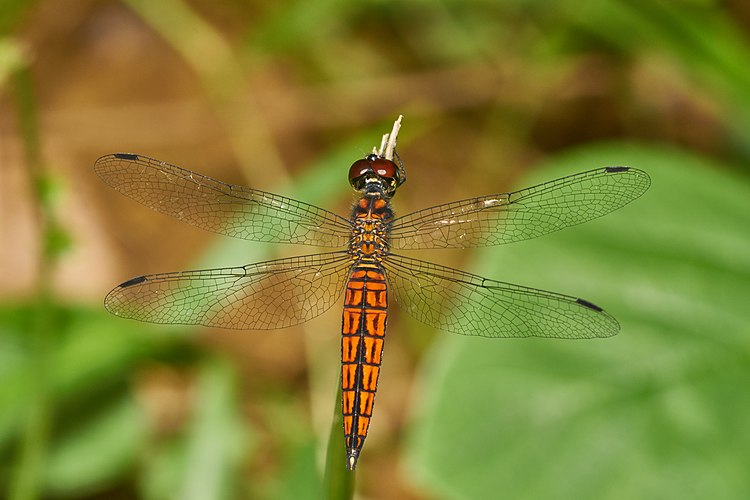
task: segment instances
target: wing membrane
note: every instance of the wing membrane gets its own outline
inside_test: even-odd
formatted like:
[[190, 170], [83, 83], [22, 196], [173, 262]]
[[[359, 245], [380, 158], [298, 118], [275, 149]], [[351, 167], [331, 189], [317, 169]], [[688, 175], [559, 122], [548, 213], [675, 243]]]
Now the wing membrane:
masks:
[[105, 307], [115, 315], [152, 323], [189, 324], [238, 329], [254, 329], [263, 330], [281, 328], [296, 325], [320, 315], [341, 299], [351, 263], [349, 256], [345, 251], [274, 260], [245, 266], [149, 275], [131, 279], [112, 290], [105, 299]]
[[155, 210], [209, 231], [254, 241], [305, 244], [332, 247], [344, 247], [350, 239], [352, 230], [349, 221], [329, 211], [289, 198], [237, 185], [227, 184], [173, 165], [143, 156], [132, 154], [117, 153], [101, 157], [95, 163], [94, 169], [104, 182], [123, 194]]
[[399, 305], [417, 320], [439, 329], [459, 334], [499, 338], [524, 337], [546, 337], [570, 339], [577, 339], [614, 336], [620, 330], [617, 320], [597, 306], [583, 299], [487, 279], [479, 276], [431, 263], [396, 255], [389, 255], [384, 264], [390, 289]]
[[565, 177], [511, 193], [502, 193], [458, 201], [417, 211], [395, 219], [390, 236], [391, 249], [465, 248], [496, 245], [534, 238], [597, 218], [624, 206], [642, 195], [650, 186], [650, 177], [644, 172], [630, 167], [606, 167]]

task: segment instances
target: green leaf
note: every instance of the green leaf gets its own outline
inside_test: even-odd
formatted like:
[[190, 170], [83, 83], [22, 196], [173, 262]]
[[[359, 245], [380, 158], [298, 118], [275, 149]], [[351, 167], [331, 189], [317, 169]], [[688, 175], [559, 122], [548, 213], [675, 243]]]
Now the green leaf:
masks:
[[145, 415], [132, 398], [128, 396], [124, 396], [102, 411], [95, 413], [93, 418], [85, 418], [77, 430], [64, 435], [60, 442], [52, 446], [45, 471], [47, 490], [56, 494], [73, 493], [79, 495], [85, 491], [95, 491], [101, 488], [102, 483], [113, 480], [125, 473], [128, 468], [133, 466], [136, 456], [145, 444], [148, 436], [148, 423]]
[[177, 488], [178, 498], [185, 500], [220, 499], [235, 498], [237, 486], [233, 481], [237, 476], [249, 444], [249, 435], [238, 411], [237, 388], [236, 376], [225, 360], [213, 359], [203, 364], [199, 377], [194, 409], [195, 414], [188, 433], [184, 468]]
[[139, 486], [142, 498], [157, 500], [179, 498], [183, 500], [211, 498], [218, 500], [243, 497], [239, 494], [240, 486], [237, 480], [241, 475], [240, 470], [251, 444], [251, 437], [239, 411], [236, 375], [226, 361], [216, 358], [204, 361], [199, 367], [198, 378], [192, 405], [192, 416], [185, 433], [164, 441], [154, 443], [146, 457], [145, 465]]
[[281, 472], [279, 480], [281, 487], [278, 495], [274, 497], [283, 500], [316, 500], [322, 498], [322, 490], [321, 479], [316, 466], [317, 442], [310, 438], [292, 449]]
[[166, 500], [174, 498], [174, 493], [180, 482], [181, 475], [184, 470], [187, 442], [180, 436], [172, 439], [162, 440], [150, 447], [145, 457], [143, 469], [139, 477], [139, 484], [140, 496], [146, 500]]
[[[104, 310], [96, 312], [81, 308], [52, 305], [52, 309], [48, 312], [53, 329], [45, 329], [48, 354], [45, 366], [50, 401], [49, 418], [53, 419], [52, 440], [69, 449], [86, 448], [92, 436], [80, 430], [55, 425], [54, 419], [71, 420], [96, 418], [115, 420], [114, 409], [106, 409], [107, 414], [98, 414], [96, 406], [102, 401], [102, 396], [123, 389], [129, 372], [135, 366], [159, 353], [174, 349], [185, 336], [185, 328], [159, 328], [127, 321], [114, 320]], [[0, 392], [0, 448], [8, 448], [27, 424], [42, 382], [38, 362], [33, 357], [29, 333], [37, 312], [36, 306], [27, 304], [0, 308]], [[79, 480], [87, 488], [92, 489], [99, 476], [109, 479], [115, 474], [113, 469], [106, 474], [93, 474], [84, 478], [68, 477], [69, 483], [55, 480], [53, 487], [63, 489], [75, 489], [74, 482]], [[127, 409], [119, 408], [122, 425], [136, 425], [123, 416]], [[120, 457], [119, 464], [123, 467], [132, 465]], [[92, 420], [91, 425], [106, 425], [97, 420]], [[102, 468], [107, 464], [108, 457], [102, 460]], [[106, 447], [101, 447], [100, 453], [108, 452]]]
[[652, 188], [640, 200], [604, 218], [539, 239], [481, 252], [472, 271], [494, 278], [583, 297], [604, 307], [621, 321], [622, 332], [615, 338], [579, 342], [544, 339], [494, 340], [441, 336], [423, 368], [421, 398], [409, 454], [409, 466], [420, 484], [446, 498], [636, 498], [748, 498], [750, 481], [745, 465], [750, 452], [750, 434], [745, 431], [750, 414], [750, 393], [744, 389], [750, 379], [750, 346], [747, 326], [750, 322], [750, 188], [746, 179], [727, 172], [725, 167], [679, 151], [613, 144], [585, 148], [553, 160], [554, 166], [541, 167], [523, 186], [599, 166], [627, 164], [648, 171], [652, 177]]

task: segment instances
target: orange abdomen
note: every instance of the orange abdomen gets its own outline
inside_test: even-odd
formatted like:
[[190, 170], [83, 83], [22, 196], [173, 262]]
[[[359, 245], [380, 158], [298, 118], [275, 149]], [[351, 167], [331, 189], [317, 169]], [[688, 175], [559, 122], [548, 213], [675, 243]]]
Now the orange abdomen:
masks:
[[375, 265], [369, 266], [364, 265], [353, 268], [346, 289], [342, 326], [342, 402], [344, 429], [347, 451], [347, 468], [354, 469], [359, 454], [366, 438], [373, 407], [382, 355], [387, 315], [387, 287], [384, 272]]

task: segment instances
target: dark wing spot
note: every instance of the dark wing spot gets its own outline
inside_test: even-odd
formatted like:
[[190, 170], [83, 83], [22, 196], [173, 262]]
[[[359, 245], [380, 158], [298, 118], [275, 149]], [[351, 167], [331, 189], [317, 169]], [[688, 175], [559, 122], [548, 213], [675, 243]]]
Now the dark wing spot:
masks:
[[629, 168], [631, 167], [623, 166], [615, 166], [611, 167], [606, 167], [605, 170], [608, 173], [614, 173], [625, 172], [631, 169]]
[[146, 276], [140, 276], [131, 279], [119, 285], [120, 288], [124, 288], [128, 287], [142, 283], [146, 281]]
[[138, 155], [134, 154], [126, 153], [115, 153], [113, 156], [116, 158], [126, 160], [134, 161], [138, 160]]
[[575, 301], [579, 304], [583, 306], [598, 312], [602, 312], [603, 310], [602, 308], [590, 302], [579, 298]]

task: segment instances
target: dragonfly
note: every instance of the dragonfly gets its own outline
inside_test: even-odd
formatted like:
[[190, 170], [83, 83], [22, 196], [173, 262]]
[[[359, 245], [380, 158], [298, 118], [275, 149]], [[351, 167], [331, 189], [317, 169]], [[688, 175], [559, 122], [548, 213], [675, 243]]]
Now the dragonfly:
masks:
[[626, 166], [605, 167], [571, 175], [513, 192], [498, 193], [446, 203], [399, 216], [394, 215], [390, 200], [406, 179], [406, 171], [394, 148], [401, 117], [390, 134], [385, 134], [380, 148], [352, 163], [347, 177], [357, 196], [348, 218], [294, 199], [247, 187], [225, 183], [164, 162], [130, 152], [104, 155], [95, 162], [94, 170], [108, 186], [152, 209], [208, 231], [254, 241], [329, 247], [333, 251], [266, 261], [240, 266], [145, 275], [132, 278], [115, 287], [105, 298], [105, 309], [118, 316], [153, 323], [200, 325], [233, 329], [268, 330], [290, 327], [311, 320], [343, 300], [341, 336], [341, 377], [343, 426], [346, 449], [346, 468], [354, 471], [369, 430], [381, 365], [389, 306], [393, 300], [411, 316], [437, 329], [463, 335], [496, 338], [537, 337], [568, 339], [611, 337], [621, 328], [614, 317], [589, 300], [498, 281], [403, 255], [399, 251], [492, 246], [531, 239], [603, 216], [632, 202], [647, 190], [651, 180], [646, 172]]

